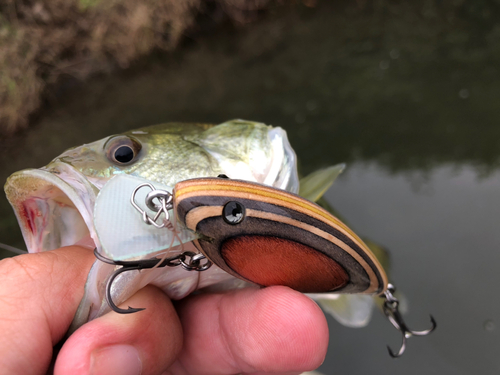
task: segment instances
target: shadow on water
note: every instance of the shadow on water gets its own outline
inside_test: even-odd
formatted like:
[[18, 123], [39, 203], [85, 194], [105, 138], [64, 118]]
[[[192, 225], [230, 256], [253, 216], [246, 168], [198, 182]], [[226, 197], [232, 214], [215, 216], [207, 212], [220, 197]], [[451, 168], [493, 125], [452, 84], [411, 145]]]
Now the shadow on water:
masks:
[[[316, 8], [292, 7], [244, 30], [224, 29], [210, 36], [191, 41], [182, 50], [170, 55], [155, 56], [127, 72], [96, 80], [65, 97], [60, 97], [29, 131], [1, 143], [0, 171], [2, 180], [18, 169], [42, 166], [66, 148], [132, 128], [169, 121], [221, 122], [231, 118], [247, 118], [285, 128], [300, 160], [300, 166], [304, 174], [324, 165], [347, 161], [348, 171], [326, 197], [360, 233], [382, 243], [392, 251], [394, 279], [411, 302], [410, 323], [426, 327], [430, 311], [438, 321], [438, 331], [428, 338], [411, 340], [406, 356], [395, 362], [389, 359], [384, 347], [387, 340], [395, 348], [400, 338], [379, 314], [366, 329], [352, 330], [330, 321], [331, 337], [329, 356], [320, 370], [327, 374], [335, 372], [384, 374], [489, 374], [498, 372], [500, 343], [496, 327], [500, 322], [500, 304], [493, 289], [500, 282], [498, 274], [500, 238], [494, 224], [500, 215], [499, 192], [500, 118], [500, 4], [493, 1], [427, 1], [405, 2], [360, 0], [354, 3], [345, 1], [319, 2]], [[0, 241], [22, 247], [22, 240], [9, 204], [1, 198]]]

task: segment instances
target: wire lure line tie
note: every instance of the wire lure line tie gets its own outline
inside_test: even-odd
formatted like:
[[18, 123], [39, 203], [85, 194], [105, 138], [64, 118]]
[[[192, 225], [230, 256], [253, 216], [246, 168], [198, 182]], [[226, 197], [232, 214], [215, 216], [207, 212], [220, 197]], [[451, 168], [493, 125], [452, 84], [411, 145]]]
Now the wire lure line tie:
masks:
[[406, 324], [399, 310], [399, 300], [394, 296], [395, 288], [392, 284], [388, 284], [387, 288], [382, 297], [384, 301], [383, 309], [384, 313], [393, 326], [402, 333], [402, 344], [398, 352], [395, 354], [388, 345], [387, 348], [391, 357], [396, 358], [402, 355], [406, 348], [406, 340], [413, 336], [424, 336], [429, 334], [435, 330], [437, 326], [436, 322], [432, 315], [430, 316], [432, 327], [426, 330], [418, 331], [411, 330]]
[[[148, 225], [152, 225], [160, 229], [161, 228], [168, 227], [170, 223], [170, 218], [168, 210], [173, 209], [173, 197], [171, 193], [165, 190], [156, 189], [152, 184], [144, 183], [135, 188], [130, 198], [130, 202], [135, 209], [141, 213], [143, 221]], [[136, 202], [136, 196], [138, 191], [144, 187], [148, 187], [152, 190], [147, 195], [145, 201], [147, 207], [156, 213], [153, 218], [149, 217], [146, 211], [141, 208]], [[163, 212], [165, 216], [159, 225], [157, 222]], [[156, 199], [159, 203], [155, 203]]]

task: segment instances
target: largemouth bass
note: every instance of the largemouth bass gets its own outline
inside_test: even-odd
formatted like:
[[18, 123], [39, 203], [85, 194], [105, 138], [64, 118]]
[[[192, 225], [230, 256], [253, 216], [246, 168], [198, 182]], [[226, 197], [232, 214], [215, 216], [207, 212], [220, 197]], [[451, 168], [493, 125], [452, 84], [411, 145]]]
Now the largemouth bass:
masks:
[[[138, 177], [167, 186], [174, 186], [177, 182], [193, 178], [214, 177], [223, 174], [235, 179], [256, 182], [295, 193], [299, 193], [299, 181], [296, 168], [296, 156], [288, 141], [284, 130], [259, 123], [239, 120], [234, 120], [218, 125], [172, 123], [148, 127], [105, 138], [95, 142], [67, 150], [43, 168], [23, 170], [12, 175], [5, 185], [6, 196], [14, 209], [29, 251], [34, 252], [46, 251], [74, 244], [88, 237], [93, 240], [98, 251], [102, 251], [102, 245], [94, 225], [94, 212], [96, 199], [100, 191], [113, 176], [124, 174]], [[123, 302], [143, 286], [150, 284], [160, 287], [170, 298], [179, 299], [198, 289], [220, 290], [252, 286], [250, 284], [234, 277], [214, 266], [205, 272], [188, 272], [179, 267], [166, 270], [157, 269], [146, 272], [128, 272], [120, 276], [113, 284], [113, 300], [118, 303]], [[115, 266], [96, 261], [91, 270], [85, 288], [85, 295], [76, 314], [71, 330], [109, 311], [109, 307], [104, 298], [106, 281], [114, 270]], [[343, 167], [335, 167], [313, 178], [306, 180], [304, 186], [306, 198], [317, 200], [334, 180]], [[365, 302], [357, 312], [364, 311], [361, 324], [348, 320], [351, 326], [364, 325], [371, 311], [373, 302]], [[187, 239], [184, 244], [177, 244], [164, 250], [171, 254], [179, 251], [196, 250]], [[353, 296], [367, 301], [366, 296]], [[149, 253], [142, 257], [152, 257]]]

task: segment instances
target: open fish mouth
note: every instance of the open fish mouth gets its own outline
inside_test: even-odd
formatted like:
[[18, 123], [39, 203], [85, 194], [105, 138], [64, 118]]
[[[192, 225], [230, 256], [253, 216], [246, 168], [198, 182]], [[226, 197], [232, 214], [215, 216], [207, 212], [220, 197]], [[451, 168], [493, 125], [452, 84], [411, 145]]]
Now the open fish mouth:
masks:
[[9, 177], [5, 186], [6, 196], [13, 208], [20, 225], [29, 253], [40, 252], [74, 244], [83, 239], [90, 236], [97, 244], [97, 237], [93, 229], [93, 210], [95, 199], [99, 190], [88, 181], [85, 176], [69, 165], [62, 162], [52, 162], [47, 167], [40, 169], [28, 169], [17, 172]]

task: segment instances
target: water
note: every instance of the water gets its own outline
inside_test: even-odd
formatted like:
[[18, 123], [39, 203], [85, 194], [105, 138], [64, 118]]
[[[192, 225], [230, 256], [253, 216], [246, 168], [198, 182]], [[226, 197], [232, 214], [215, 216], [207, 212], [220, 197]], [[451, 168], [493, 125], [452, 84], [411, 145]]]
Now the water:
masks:
[[[128, 72], [96, 80], [70, 94], [63, 94], [29, 131], [1, 144], [0, 179], [21, 168], [42, 166], [66, 148], [128, 129], [168, 121], [188, 121], [221, 122], [231, 118], [245, 118], [285, 127], [300, 159], [300, 168], [304, 174], [323, 166], [347, 161], [348, 168], [326, 197], [358, 233], [386, 247], [391, 253], [391, 279], [409, 300], [408, 324], [416, 329], [427, 328], [431, 312], [438, 322], [438, 330], [429, 337], [411, 339], [404, 357], [394, 361], [387, 355], [385, 344], [397, 349], [401, 337], [380, 314], [376, 314], [367, 328], [350, 330], [329, 319], [331, 335], [328, 357], [320, 370], [326, 374], [497, 374], [500, 369], [500, 303], [494, 288], [500, 284], [500, 235], [496, 227], [500, 212], [498, 197], [500, 189], [500, 107], [497, 102], [500, 95], [500, 11], [495, 2], [417, 1], [407, 5], [384, 1], [369, 2], [323, 1], [314, 8], [296, 6], [282, 13], [272, 14], [260, 23], [241, 30], [228, 29], [192, 41], [174, 55], [152, 57]], [[0, 241], [22, 247], [20, 233], [8, 203], [1, 198]]]
[[[438, 321], [438, 331], [425, 338], [415, 338], [409, 341], [406, 356], [395, 362], [382, 355], [382, 341], [397, 349], [399, 338], [379, 314], [366, 330], [372, 331], [368, 340], [360, 329], [354, 338], [344, 329], [333, 328], [332, 335], [337, 331], [342, 332], [342, 340], [333, 339], [330, 349], [332, 353], [338, 352], [348, 373], [471, 374], [495, 374], [500, 367], [498, 355], [500, 345], [497, 327], [500, 315], [500, 302], [494, 297], [493, 286], [500, 284], [500, 274], [496, 271], [500, 261], [500, 237], [496, 234], [494, 218], [500, 214], [500, 205], [495, 198], [500, 188], [500, 172], [479, 180], [473, 167], [464, 167], [459, 170], [447, 165], [436, 168], [427, 176], [427, 181], [417, 187], [411, 177], [389, 174], [377, 165], [360, 163], [352, 166], [347, 174], [328, 194], [329, 201], [344, 214], [349, 222], [354, 223], [359, 232], [387, 247], [391, 252], [391, 279], [410, 301], [408, 323], [420, 330], [429, 326], [429, 311]], [[333, 354], [325, 365], [332, 369], [337, 368]], [[356, 354], [346, 353], [346, 346], [360, 350]], [[348, 361], [342, 354], [348, 355]]]

